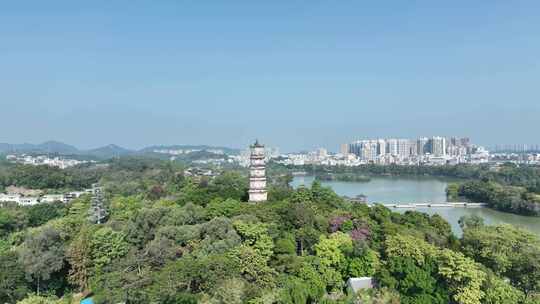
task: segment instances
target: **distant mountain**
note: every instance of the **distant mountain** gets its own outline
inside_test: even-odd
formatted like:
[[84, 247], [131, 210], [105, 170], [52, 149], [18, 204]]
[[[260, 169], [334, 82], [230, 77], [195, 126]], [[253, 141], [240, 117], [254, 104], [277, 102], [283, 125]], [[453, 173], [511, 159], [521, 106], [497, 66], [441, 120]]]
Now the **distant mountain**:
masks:
[[223, 154], [218, 154], [204, 150], [201, 151], [193, 152], [179, 157], [178, 159], [187, 161], [191, 162], [193, 161], [200, 160], [217, 159], [227, 157]]
[[5, 153], [15, 152], [20, 151], [27, 151], [31, 150], [36, 146], [29, 144], [14, 144], [4, 143], [0, 143], [0, 152]]
[[26, 143], [22, 144], [16, 144], [0, 143], [0, 153], [47, 153], [70, 154], [78, 154], [78, 149], [74, 147], [60, 142], [54, 141], [49, 141], [39, 144], [30, 144]]
[[81, 151], [78, 153], [92, 156], [100, 158], [109, 158], [130, 155], [135, 154], [136, 152], [113, 144], [109, 144], [109, 145], [91, 150]]
[[227, 147], [214, 146], [204, 145], [157, 145], [155, 146], [149, 146], [138, 151], [141, 153], [153, 153], [160, 150], [183, 150], [206, 151], [221, 151], [225, 154], [231, 155], [235, 155], [240, 153], [241, 150]]
[[157, 153], [154, 151], [177, 150], [191, 150], [191, 152], [202, 151], [218, 154], [221, 152], [228, 155], [236, 155], [240, 153], [239, 149], [206, 145], [157, 145], [144, 148], [140, 150], [131, 150], [112, 144], [106, 146], [88, 150], [81, 150], [73, 146], [57, 141], [49, 141], [39, 144], [31, 144], [27, 143], [19, 144], [0, 143], [0, 154], [19, 153], [54, 154], [67, 155], [88, 156], [102, 159], [130, 155], [150, 155], [162, 157], [170, 154], [167, 153]]
[[78, 154], [79, 150], [75, 147], [61, 142], [55, 141], [48, 141], [36, 146], [40, 149], [44, 151], [52, 151], [49, 153], [68, 154]]

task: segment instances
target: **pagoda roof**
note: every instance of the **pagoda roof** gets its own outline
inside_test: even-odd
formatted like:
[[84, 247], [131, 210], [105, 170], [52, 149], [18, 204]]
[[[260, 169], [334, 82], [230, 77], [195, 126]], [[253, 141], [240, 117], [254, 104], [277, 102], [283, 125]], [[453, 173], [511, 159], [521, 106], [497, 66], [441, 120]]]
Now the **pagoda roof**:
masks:
[[257, 138], [255, 142], [251, 147], [259, 147], [261, 148], [265, 146], [261, 144], [260, 144], [258, 140]]

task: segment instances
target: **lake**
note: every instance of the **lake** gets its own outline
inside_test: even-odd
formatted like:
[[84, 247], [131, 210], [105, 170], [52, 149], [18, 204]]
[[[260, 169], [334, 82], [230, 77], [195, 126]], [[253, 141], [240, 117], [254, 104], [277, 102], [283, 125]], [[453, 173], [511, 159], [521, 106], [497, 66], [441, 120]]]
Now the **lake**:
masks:
[[[339, 195], [353, 197], [360, 194], [366, 195], [369, 202], [394, 203], [439, 203], [446, 202], [447, 200], [445, 191], [449, 180], [423, 177], [421, 178], [387, 177], [374, 177], [368, 182], [351, 182], [329, 181], [321, 182], [325, 186], [329, 186]], [[439, 214], [451, 224], [453, 232], [460, 237], [462, 233], [458, 223], [459, 218], [464, 215], [476, 215], [482, 217], [486, 224], [497, 224], [506, 223], [521, 227], [534, 233], [540, 235], [540, 218], [517, 215], [498, 211], [488, 208], [434, 208], [396, 209], [392, 208], [393, 211], [402, 213], [408, 210], [414, 210], [424, 212], [428, 214]], [[291, 184], [295, 188], [301, 185], [309, 186], [314, 180], [314, 176], [295, 176]]]

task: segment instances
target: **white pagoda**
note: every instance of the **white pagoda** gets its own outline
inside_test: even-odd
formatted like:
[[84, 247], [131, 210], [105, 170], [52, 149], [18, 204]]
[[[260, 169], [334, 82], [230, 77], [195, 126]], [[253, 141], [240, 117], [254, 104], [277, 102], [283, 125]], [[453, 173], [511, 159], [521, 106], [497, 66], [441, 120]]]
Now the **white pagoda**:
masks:
[[264, 145], [260, 144], [257, 139], [254, 144], [250, 146], [251, 151], [250, 160], [250, 171], [249, 180], [250, 184], [249, 193], [249, 202], [263, 202], [267, 200], [266, 182], [265, 165], [265, 152]]

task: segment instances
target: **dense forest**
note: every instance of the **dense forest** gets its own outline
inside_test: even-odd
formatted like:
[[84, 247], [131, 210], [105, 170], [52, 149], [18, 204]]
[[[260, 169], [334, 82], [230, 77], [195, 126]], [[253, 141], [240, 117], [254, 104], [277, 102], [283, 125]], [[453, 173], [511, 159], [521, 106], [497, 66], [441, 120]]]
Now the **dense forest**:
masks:
[[[438, 215], [429, 216], [412, 210], [400, 215], [380, 205], [369, 208], [364, 204], [347, 202], [317, 181], [309, 188], [290, 189], [288, 175], [272, 174], [269, 179], [269, 202], [257, 204], [247, 203], [247, 179], [244, 172], [227, 170], [213, 178], [184, 176], [182, 166], [167, 161], [121, 158], [99, 167], [83, 167], [66, 170], [37, 167], [1, 165], [0, 183], [49, 190], [84, 188], [97, 181], [104, 187], [107, 218], [101, 225], [91, 221], [91, 196], [84, 196], [67, 204], [44, 204], [28, 207], [5, 204], [0, 210], [0, 303], [42, 304], [77, 303], [83, 297], [91, 296], [95, 303], [340, 303], [450, 303], [473, 304], [518, 303], [527, 304], [540, 303], [540, 239], [535, 235], [511, 226], [487, 226], [478, 217], [467, 217], [460, 220], [464, 233], [461, 239], [452, 234], [449, 224]], [[353, 294], [345, 283], [350, 277], [374, 277], [376, 287]]]
[[421, 177], [425, 176], [450, 178], [459, 180], [448, 188], [448, 195], [454, 199], [464, 198], [474, 201], [487, 203], [490, 207], [501, 211], [533, 216], [540, 216], [540, 167], [523, 165], [519, 166], [509, 163], [496, 167], [485, 165], [419, 166], [389, 165], [366, 165], [355, 167], [344, 167], [310, 166], [292, 167], [276, 166], [275, 170], [290, 171], [300, 170], [316, 176], [352, 176], [351, 180], [357, 175], [361, 180], [367, 176], [408, 176]]
[[450, 197], [455, 198], [464, 197], [474, 201], [487, 203], [489, 207], [502, 211], [524, 215], [535, 216], [540, 216], [540, 194], [533, 192], [529, 192], [525, 187], [509, 186], [486, 180], [473, 180], [455, 184], [448, 185], [447, 193]]

